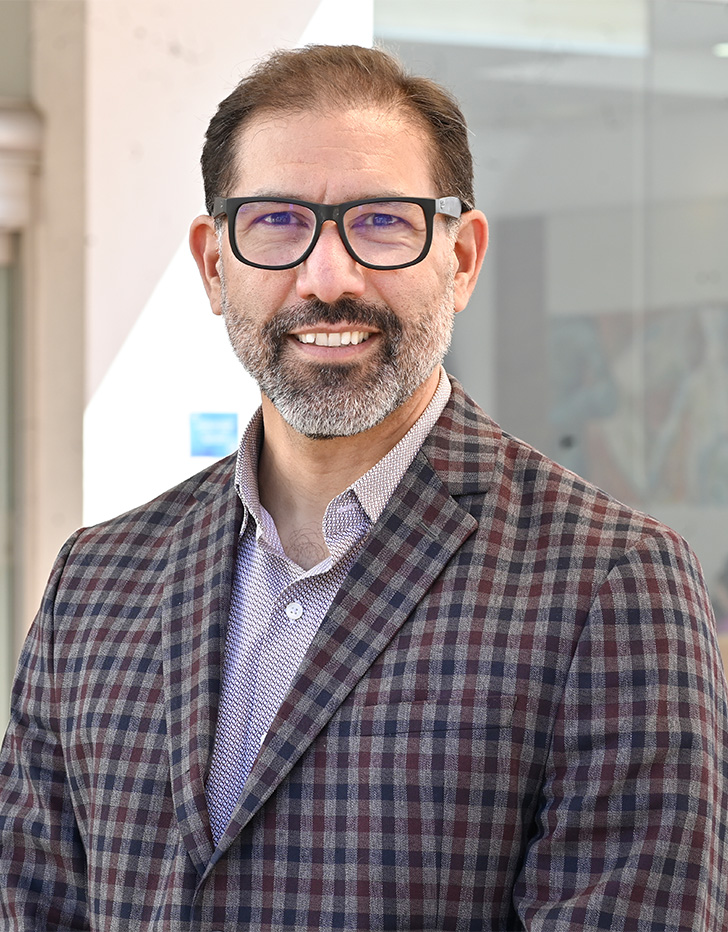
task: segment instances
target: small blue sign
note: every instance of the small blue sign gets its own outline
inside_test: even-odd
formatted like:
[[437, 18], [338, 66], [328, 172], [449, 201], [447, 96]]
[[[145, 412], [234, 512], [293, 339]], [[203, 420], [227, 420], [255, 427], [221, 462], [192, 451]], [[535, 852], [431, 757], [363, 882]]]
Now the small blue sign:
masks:
[[190, 446], [191, 456], [218, 457], [226, 456], [237, 448], [238, 442], [238, 418], [237, 413], [190, 413]]

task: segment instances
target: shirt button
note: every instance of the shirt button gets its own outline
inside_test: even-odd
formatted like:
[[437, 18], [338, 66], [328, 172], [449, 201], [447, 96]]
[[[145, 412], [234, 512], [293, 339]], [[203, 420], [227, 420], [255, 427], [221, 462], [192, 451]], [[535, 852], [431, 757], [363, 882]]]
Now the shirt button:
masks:
[[299, 601], [293, 601], [286, 606], [285, 611], [288, 618], [293, 621], [300, 619], [303, 614], [303, 607]]

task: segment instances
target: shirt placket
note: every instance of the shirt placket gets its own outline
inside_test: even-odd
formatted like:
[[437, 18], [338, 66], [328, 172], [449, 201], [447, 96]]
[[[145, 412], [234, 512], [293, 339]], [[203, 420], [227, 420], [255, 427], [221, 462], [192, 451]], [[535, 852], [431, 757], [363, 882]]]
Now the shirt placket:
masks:
[[312, 623], [312, 612], [307, 610], [308, 597], [302, 580], [295, 580], [283, 588], [279, 595], [273, 601], [266, 631], [262, 639], [260, 650], [255, 667], [255, 684], [248, 721], [249, 725], [246, 737], [246, 765], [249, 772], [279, 707], [288, 691], [296, 672], [315, 633], [317, 625]]

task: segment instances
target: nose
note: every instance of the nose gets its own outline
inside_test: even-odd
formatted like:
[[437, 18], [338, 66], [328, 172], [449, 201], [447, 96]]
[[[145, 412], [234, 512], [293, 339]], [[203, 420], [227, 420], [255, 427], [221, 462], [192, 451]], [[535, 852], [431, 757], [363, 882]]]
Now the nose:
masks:
[[323, 225], [319, 238], [313, 250], [306, 260], [297, 269], [297, 294], [303, 301], [315, 298], [327, 303], [332, 303], [344, 297], [354, 298], [362, 296], [366, 286], [363, 274], [364, 270], [348, 253], [339, 235], [336, 225], [333, 221], [326, 221]]

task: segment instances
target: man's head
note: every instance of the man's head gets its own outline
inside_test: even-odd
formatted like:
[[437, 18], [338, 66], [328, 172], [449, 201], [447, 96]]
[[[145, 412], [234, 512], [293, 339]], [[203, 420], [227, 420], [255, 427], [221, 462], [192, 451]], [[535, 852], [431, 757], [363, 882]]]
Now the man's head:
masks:
[[[427, 80], [406, 79], [428, 90], [405, 98], [393, 76], [403, 74], [386, 54], [362, 48], [316, 48], [276, 54], [224, 102], [212, 122], [203, 157], [208, 199], [213, 198], [215, 218], [201, 216], [193, 223], [190, 241], [215, 313], [223, 315], [236, 354], [262, 387], [264, 411], [275, 412], [298, 432], [311, 437], [347, 436], [373, 428], [398, 408], [405, 413], [427, 395], [449, 343], [454, 313], [467, 305], [485, 251], [487, 228], [482, 213], [468, 208], [459, 220], [446, 216], [465, 196], [472, 197], [465, 125], [458, 109], [445, 93]], [[433, 126], [438, 125], [441, 136], [458, 136], [466, 156], [438, 157]], [[430, 123], [410, 101], [438, 100], [449, 116]], [[286, 70], [290, 96], [271, 78]], [[456, 164], [465, 168], [454, 182]]]
[[468, 143], [466, 122], [456, 100], [439, 85], [424, 77], [408, 74], [395, 58], [381, 50], [352, 46], [309, 46], [302, 49], [276, 51], [245, 76], [230, 95], [222, 101], [208, 128], [201, 160], [207, 210], [212, 213], [214, 197], [230, 195], [235, 185], [236, 151], [242, 129], [257, 116], [373, 108], [386, 113], [399, 112], [424, 131], [431, 147], [431, 169], [435, 185], [441, 192], [457, 196], [468, 208], [474, 205], [472, 159]]

